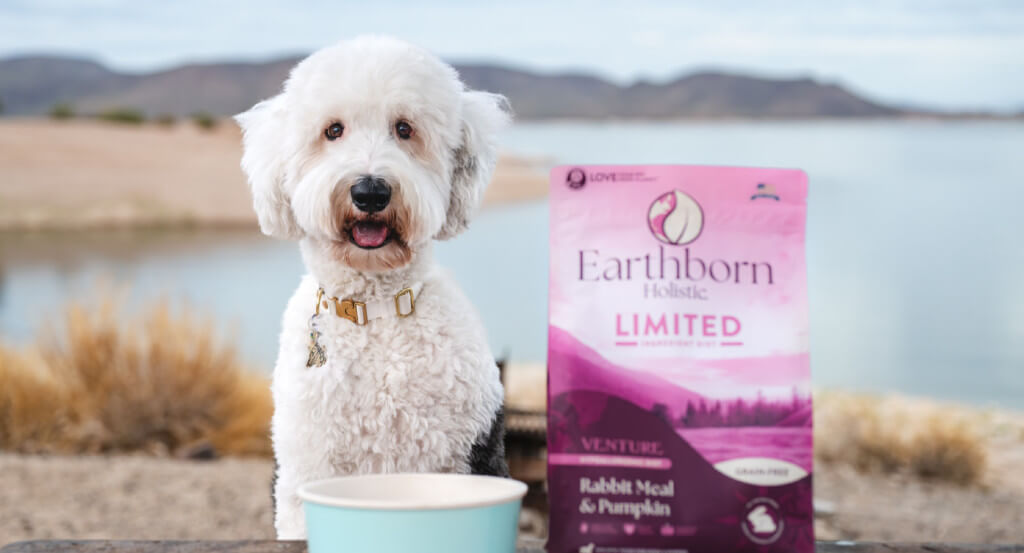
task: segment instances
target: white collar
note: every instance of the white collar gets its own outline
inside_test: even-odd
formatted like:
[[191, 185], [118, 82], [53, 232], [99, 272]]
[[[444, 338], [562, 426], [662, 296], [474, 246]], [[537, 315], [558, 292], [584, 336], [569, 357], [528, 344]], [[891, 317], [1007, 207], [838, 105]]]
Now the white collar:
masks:
[[392, 296], [381, 300], [362, 302], [351, 299], [340, 299], [336, 297], [327, 297], [324, 290], [321, 286], [317, 292], [316, 309], [314, 315], [319, 315], [322, 309], [325, 313], [333, 313], [337, 316], [348, 320], [360, 326], [365, 325], [372, 319], [389, 318], [403, 318], [412, 315], [415, 311], [415, 303], [423, 287], [423, 282], [417, 282], [408, 287], [401, 290]]

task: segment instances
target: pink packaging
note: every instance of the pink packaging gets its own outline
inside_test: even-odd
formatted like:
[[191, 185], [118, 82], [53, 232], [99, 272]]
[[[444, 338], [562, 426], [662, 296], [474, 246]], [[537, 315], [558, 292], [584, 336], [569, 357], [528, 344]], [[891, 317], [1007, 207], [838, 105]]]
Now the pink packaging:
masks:
[[550, 515], [549, 553], [704, 552], [810, 552], [814, 549], [812, 494], [812, 418], [804, 245], [807, 177], [799, 170], [694, 166], [576, 166], [555, 168], [551, 174], [548, 447]]

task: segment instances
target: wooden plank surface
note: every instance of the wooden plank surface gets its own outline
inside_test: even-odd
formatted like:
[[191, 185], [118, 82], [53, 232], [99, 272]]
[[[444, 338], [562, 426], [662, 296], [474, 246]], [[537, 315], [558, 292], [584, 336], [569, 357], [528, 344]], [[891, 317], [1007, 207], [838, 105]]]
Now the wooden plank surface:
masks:
[[[302, 541], [114, 541], [99, 540], [79, 541], [49, 541], [40, 540], [13, 543], [0, 548], [0, 553], [306, 553], [306, 544]], [[923, 544], [889, 544], [869, 542], [817, 542], [816, 553], [1024, 553], [1024, 545]], [[541, 543], [536, 541], [522, 541], [517, 553], [544, 553]]]

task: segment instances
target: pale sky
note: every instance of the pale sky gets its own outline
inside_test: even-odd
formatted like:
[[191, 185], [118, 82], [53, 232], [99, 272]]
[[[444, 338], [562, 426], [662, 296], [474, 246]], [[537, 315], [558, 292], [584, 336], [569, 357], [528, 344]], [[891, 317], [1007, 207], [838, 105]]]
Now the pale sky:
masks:
[[364, 0], [360, 2], [251, 0], [242, 2], [107, 0], [0, 0], [0, 57], [30, 53], [60, 53], [91, 57], [121, 70], [146, 71], [190, 61], [258, 60], [306, 52], [348, 36], [366, 33], [389, 33], [425, 46], [449, 60], [502, 62], [537, 71], [582, 70], [626, 83], [641, 77], [659, 82], [696, 69], [718, 68], [772, 76], [810, 76], [844, 85], [876, 99], [936, 107], [1024, 110], [1024, 0], [725, 0], [698, 2], [639, 0], [625, 2], [509, 0], [495, 3], [452, 0], [409, 2]]

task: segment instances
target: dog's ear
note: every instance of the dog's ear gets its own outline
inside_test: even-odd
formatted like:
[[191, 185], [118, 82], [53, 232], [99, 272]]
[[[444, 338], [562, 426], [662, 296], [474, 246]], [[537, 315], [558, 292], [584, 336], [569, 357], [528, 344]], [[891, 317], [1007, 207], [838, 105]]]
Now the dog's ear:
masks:
[[285, 111], [281, 94], [273, 98], [260, 102], [246, 112], [236, 115], [235, 119], [243, 131], [243, 152], [241, 166], [248, 178], [260, 227], [264, 234], [278, 238], [293, 239], [301, 238], [303, 234], [293, 215], [288, 194], [284, 188], [285, 170], [285, 150], [282, 146], [285, 136]]
[[441, 240], [451, 238], [466, 228], [481, 201], [485, 187], [490, 182], [497, 159], [497, 133], [511, 121], [511, 111], [505, 96], [479, 91], [464, 91], [462, 95], [462, 117], [461, 144], [452, 151], [451, 194], [445, 222], [436, 237]]

